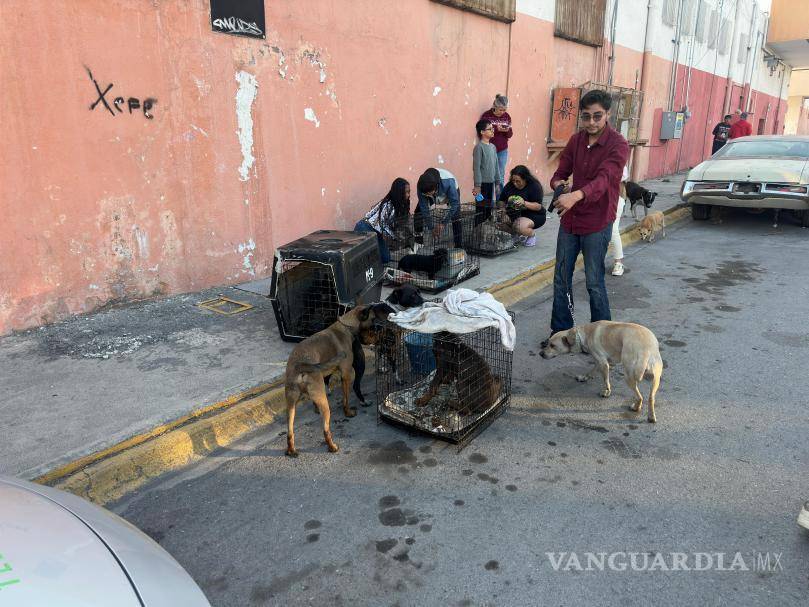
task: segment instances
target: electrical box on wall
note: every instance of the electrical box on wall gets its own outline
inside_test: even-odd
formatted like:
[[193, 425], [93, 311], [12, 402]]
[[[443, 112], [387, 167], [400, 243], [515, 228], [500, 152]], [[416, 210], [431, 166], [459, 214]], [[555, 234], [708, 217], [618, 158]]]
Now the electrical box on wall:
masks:
[[660, 130], [659, 139], [664, 140], [677, 139], [681, 139], [683, 127], [685, 120], [685, 112], [663, 112]]

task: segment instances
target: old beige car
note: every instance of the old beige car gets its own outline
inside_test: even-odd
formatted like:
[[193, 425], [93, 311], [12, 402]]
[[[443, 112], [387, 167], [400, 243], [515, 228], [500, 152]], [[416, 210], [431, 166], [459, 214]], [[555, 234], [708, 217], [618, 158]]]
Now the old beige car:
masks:
[[803, 227], [809, 227], [809, 137], [793, 136], [749, 136], [730, 141], [713, 156], [692, 169], [688, 174], [681, 190], [682, 199], [691, 204], [693, 218], [699, 220], [708, 218], [712, 206], [739, 207], [753, 209], [775, 209], [776, 219], [781, 210], [790, 210], [795, 213]]

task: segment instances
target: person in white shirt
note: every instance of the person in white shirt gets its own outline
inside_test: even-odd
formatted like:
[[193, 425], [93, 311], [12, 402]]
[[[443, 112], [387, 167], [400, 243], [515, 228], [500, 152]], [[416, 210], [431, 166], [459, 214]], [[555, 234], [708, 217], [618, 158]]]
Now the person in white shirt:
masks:
[[[611, 242], [613, 250], [614, 263], [611, 274], [614, 276], [622, 276], [625, 268], [623, 262], [623, 250], [620, 232], [620, 219], [623, 213], [625, 205], [625, 197], [619, 196], [616, 214], [616, 218], [613, 224]], [[626, 182], [629, 176], [626, 165], [623, 170], [622, 178], [622, 182]]]

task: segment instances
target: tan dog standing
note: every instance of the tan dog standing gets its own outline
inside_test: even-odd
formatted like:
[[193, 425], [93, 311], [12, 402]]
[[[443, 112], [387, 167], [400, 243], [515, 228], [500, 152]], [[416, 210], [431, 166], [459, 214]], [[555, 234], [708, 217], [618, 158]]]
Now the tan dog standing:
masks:
[[640, 226], [639, 230], [641, 239], [653, 242], [656, 233], [661, 232], [665, 238], [665, 217], [663, 212], [657, 211], [646, 215], [640, 222]]
[[339, 448], [333, 441], [330, 429], [330, 411], [324, 378], [337, 372], [342, 380], [343, 408], [346, 417], [353, 417], [357, 412], [349, 407], [349, 391], [354, 378], [352, 344], [354, 337], [371, 326], [374, 319], [373, 308], [367, 305], [357, 307], [343, 315], [332, 325], [297, 344], [290, 355], [287, 363], [285, 375], [285, 394], [288, 415], [287, 456], [296, 457], [298, 453], [295, 447], [294, 426], [295, 413], [297, 404], [307, 396], [312, 400], [322, 416], [324, 437], [330, 452], [337, 452]]
[[638, 385], [645, 378], [651, 378], [651, 386], [648, 401], [648, 422], [655, 423], [655, 398], [661, 378], [663, 367], [657, 338], [648, 328], [632, 323], [605, 321], [597, 321], [554, 334], [550, 339], [547, 347], [541, 350], [540, 355], [547, 360], [562, 354], [582, 352], [589, 354], [594, 358], [594, 367], [588, 374], [577, 376], [577, 381], [585, 382], [599, 372], [603, 379], [604, 387], [600, 394], [604, 398], [611, 396], [611, 388], [609, 376], [610, 362], [622, 364], [628, 385], [636, 394], [636, 402], [629, 408], [636, 413], [642, 409], [643, 398]]

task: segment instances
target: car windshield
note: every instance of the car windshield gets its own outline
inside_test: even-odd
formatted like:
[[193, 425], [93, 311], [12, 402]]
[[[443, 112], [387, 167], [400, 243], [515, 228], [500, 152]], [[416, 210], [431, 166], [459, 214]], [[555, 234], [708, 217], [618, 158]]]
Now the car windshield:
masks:
[[809, 160], [809, 142], [792, 140], [749, 140], [747, 141], [730, 142], [717, 153], [715, 157], [775, 157], [805, 158]]

